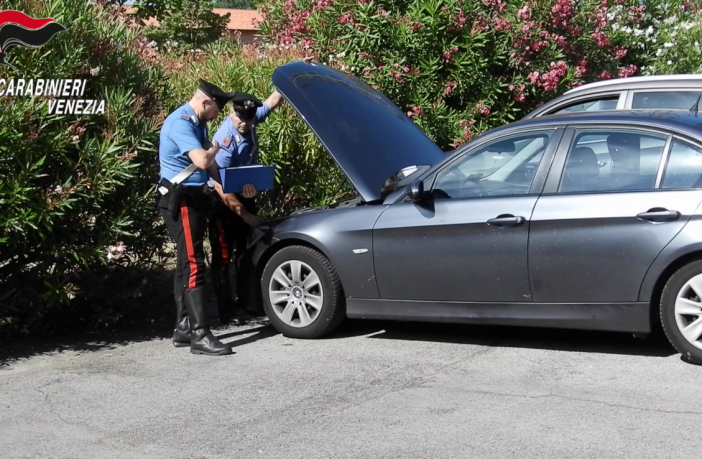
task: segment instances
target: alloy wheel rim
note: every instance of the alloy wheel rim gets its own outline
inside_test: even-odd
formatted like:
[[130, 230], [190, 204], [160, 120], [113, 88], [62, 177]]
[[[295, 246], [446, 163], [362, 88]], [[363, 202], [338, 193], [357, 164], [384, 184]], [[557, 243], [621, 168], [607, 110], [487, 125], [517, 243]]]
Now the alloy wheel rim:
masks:
[[324, 292], [319, 275], [307, 264], [298, 260], [290, 260], [279, 265], [275, 270], [269, 284], [268, 291], [269, 299], [273, 310], [280, 320], [289, 326], [297, 328], [307, 327], [316, 321], [322, 309]]
[[675, 314], [675, 320], [678, 328], [683, 336], [687, 341], [698, 349], [702, 350], [702, 273], [690, 279], [680, 290], [676, 297], [674, 310]]

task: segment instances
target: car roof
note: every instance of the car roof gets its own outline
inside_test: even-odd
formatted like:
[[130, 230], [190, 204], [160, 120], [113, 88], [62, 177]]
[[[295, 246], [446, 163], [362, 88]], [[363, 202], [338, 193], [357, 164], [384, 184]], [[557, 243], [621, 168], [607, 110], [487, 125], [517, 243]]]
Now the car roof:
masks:
[[584, 93], [597, 90], [611, 90], [656, 88], [667, 82], [672, 82], [679, 84], [683, 82], [687, 82], [702, 85], [702, 74], [674, 74], [670, 75], [659, 75], [641, 76], [611, 79], [589, 83], [566, 91], [563, 95], [570, 95], [578, 93]]
[[619, 123], [646, 126], [657, 126], [697, 136], [702, 140], [702, 110], [697, 115], [688, 110], [624, 110], [618, 111], [583, 112], [547, 115], [535, 118], [523, 119], [492, 130], [493, 132], [527, 126], [533, 127], [542, 126], [560, 126], [574, 123], [583, 124], [596, 124]]

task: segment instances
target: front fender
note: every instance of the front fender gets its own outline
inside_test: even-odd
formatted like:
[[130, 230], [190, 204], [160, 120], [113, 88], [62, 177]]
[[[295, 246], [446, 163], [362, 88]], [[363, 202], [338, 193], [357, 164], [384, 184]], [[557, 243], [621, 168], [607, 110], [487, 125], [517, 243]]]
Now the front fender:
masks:
[[314, 248], [328, 258], [339, 276], [346, 298], [356, 298], [379, 299], [379, 294], [374, 270], [372, 243], [372, 228], [378, 217], [388, 207], [381, 205], [331, 209], [295, 215], [275, 221], [268, 232], [259, 230], [250, 238], [250, 247], [252, 260], [258, 272], [262, 272], [263, 266], [275, 252], [286, 246], [300, 244]]

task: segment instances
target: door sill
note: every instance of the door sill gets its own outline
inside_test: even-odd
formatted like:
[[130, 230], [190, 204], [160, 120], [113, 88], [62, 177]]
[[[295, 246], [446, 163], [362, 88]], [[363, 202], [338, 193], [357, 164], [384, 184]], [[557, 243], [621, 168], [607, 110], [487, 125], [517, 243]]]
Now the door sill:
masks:
[[347, 317], [353, 319], [387, 320], [502, 325], [606, 331], [641, 333], [651, 333], [649, 310], [651, 306], [646, 302], [608, 303], [534, 303], [530, 302], [514, 303], [474, 303], [368, 299], [351, 298], [346, 300], [347, 306]]

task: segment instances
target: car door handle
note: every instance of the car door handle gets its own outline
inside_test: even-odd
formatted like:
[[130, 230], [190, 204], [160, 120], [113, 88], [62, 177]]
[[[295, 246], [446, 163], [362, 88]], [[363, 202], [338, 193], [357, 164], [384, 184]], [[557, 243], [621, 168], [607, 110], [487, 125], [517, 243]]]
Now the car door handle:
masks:
[[488, 225], [503, 226], [509, 226], [516, 225], [520, 224], [524, 222], [524, 217], [519, 216], [515, 216], [507, 214], [508, 215], [499, 215], [498, 217], [487, 220]]
[[655, 222], [668, 221], [677, 220], [681, 215], [679, 211], [663, 209], [664, 208], [655, 208], [641, 213], [637, 214], [637, 218], [644, 220]]

